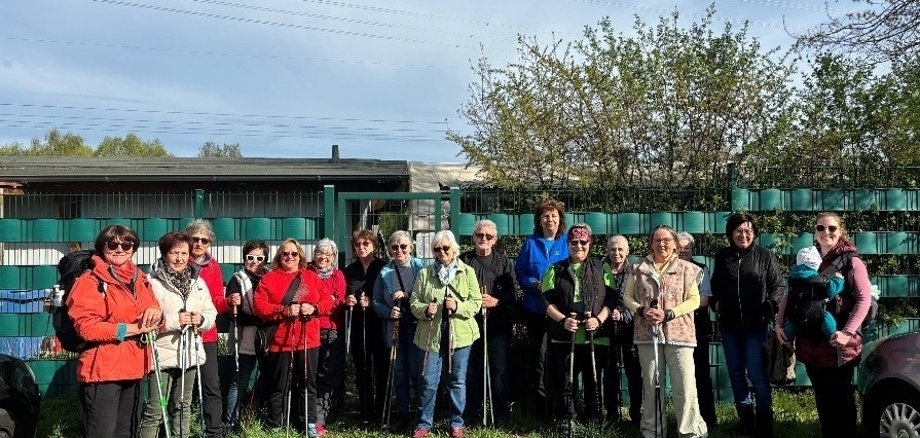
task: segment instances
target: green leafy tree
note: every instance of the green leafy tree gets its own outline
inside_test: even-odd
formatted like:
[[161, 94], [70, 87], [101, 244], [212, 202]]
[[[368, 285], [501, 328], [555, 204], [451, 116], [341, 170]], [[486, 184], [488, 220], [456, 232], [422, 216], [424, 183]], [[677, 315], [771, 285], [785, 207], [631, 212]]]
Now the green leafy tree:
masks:
[[198, 157], [209, 158], [242, 158], [242, 154], [240, 144], [236, 143], [219, 145], [212, 141], [208, 141], [200, 147]]
[[792, 116], [790, 103], [792, 63], [776, 50], [762, 51], [758, 42], [747, 35], [747, 28], [736, 31], [727, 25], [719, 34], [712, 29], [713, 10], [687, 30], [678, 25], [678, 13], [662, 18], [654, 28], [636, 18], [633, 38], [616, 32], [609, 20], [602, 20], [596, 28], [586, 28], [583, 40], [567, 44], [558, 41], [543, 47], [532, 39], [519, 38], [519, 60], [502, 68], [492, 67], [484, 58], [473, 68], [480, 80], [470, 85], [471, 97], [458, 113], [472, 126], [472, 133], [448, 132], [448, 139], [458, 144], [470, 163], [482, 167], [485, 180], [501, 188], [574, 186], [615, 187], [642, 185], [673, 187], [707, 184], [724, 172], [724, 163], [785, 137]]
[[84, 140], [78, 135], [71, 133], [62, 133], [56, 129], [52, 129], [45, 134], [44, 139], [33, 138], [28, 146], [24, 146], [17, 142], [0, 146], [0, 156], [68, 156], [87, 157], [92, 156], [93, 149], [85, 144]]
[[105, 137], [96, 149], [93, 155], [97, 157], [172, 157], [173, 155], [167, 151], [158, 139], [150, 141], [145, 141], [133, 133], [128, 133], [124, 138], [120, 137]]

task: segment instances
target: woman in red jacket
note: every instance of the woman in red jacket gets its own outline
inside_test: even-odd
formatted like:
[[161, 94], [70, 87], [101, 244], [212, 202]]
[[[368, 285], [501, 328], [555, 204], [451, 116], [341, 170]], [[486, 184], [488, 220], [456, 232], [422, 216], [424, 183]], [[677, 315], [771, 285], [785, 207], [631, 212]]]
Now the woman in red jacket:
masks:
[[272, 324], [273, 331], [269, 331], [268, 350], [265, 361], [265, 370], [269, 394], [268, 398], [269, 412], [268, 423], [272, 431], [279, 431], [296, 414], [295, 427], [307, 430], [311, 437], [317, 436], [315, 424], [316, 418], [316, 387], [315, 383], [320, 341], [320, 316], [328, 316], [332, 310], [333, 302], [330, 294], [317, 274], [307, 268], [304, 251], [299, 242], [293, 239], [286, 239], [273, 259], [273, 269], [263, 277], [254, 295], [254, 308], [256, 315]]
[[145, 275], [131, 260], [139, 243], [138, 235], [131, 229], [122, 225], [110, 225], [101, 231], [95, 241], [96, 254], [92, 256], [93, 269], [82, 274], [74, 285], [67, 299], [68, 313], [73, 322], [77, 334], [94, 346], [80, 353], [77, 363], [76, 376], [79, 383], [78, 409], [84, 437], [133, 437], [138, 425], [141, 404], [141, 381], [150, 369], [152, 361], [150, 349], [139, 341], [140, 335], [156, 330], [160, 324], [162, 313]]
[[320, 329], [320, 343], [317, 373], [317, 413], [316, 427], [318, 436], [325, 436], [325, 427], [332, 411], [336, 409], [337, 402], [342, 395], [344, 385], [346, 365], [346, 343], [345, 312], [347, 308], [345, 302], [347, 285], [342, 271], [337, 268], [337, 246], [332, 240], [325, 238], [317, 242], [314, 248], [311, 268], [322, 280], [333, 302], [333, 308], [329, 316], [319, 317]]

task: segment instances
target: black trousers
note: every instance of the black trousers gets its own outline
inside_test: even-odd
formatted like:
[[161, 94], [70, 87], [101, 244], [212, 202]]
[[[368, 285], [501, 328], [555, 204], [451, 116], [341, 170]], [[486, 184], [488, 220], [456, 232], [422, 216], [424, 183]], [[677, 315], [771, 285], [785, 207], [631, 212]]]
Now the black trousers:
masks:
[[693, 355], [695, 370], [696, 387], [699, 405], [700, 413], [709, 430], [713, 430], [717, 420], [716, 416], [715, 403], [710, 371], [710, 337], [699, 337]]
[[[591, 356], [589, 345], [575, 345], [574, 376], [570, 376], [570, 368], [571, 346], [568, 342], [562, 343], [550, 342], [551, 382], [550, 388], [554, 397], [557, 412], [560, 418], [573, 420], [577, 417], [574, 397], [576, 383], [569, 383], [578, 381], [579, 375], [583, 383], [584, 415], [585, 419], [601, 419], [600, 403], [599, 383], [594, 380], [592, 373]], [[597, 359], [607, 356], [608, 350], [606, 346], [595, 345], [595, 363], [598, 367], [603, 363]]]
[[534, 398], [535, 411], [531, 412], [539, 418], [552, 419], [552, 407], [547, 398], [547, 375], [546, 371], [547, 361], [547, 339], [546, 335], [547, 325], [547, 317], [542, 314], [525, 313], [525, 321], [529, 343], [530, 362], [532, 366], [531, 383], [531, 393]]
[[384, 343], [381, 324], [379, 320], [366, 316], [374, 309], [360, 310], [357, 306], [353, 318], [353, 324], [351, 336], [351, 352], [355, 370], [356, 388], [359, 399], [361, 418], [369, 423], [375, 423], [380, 421], [387, 383], [388, 357], [389, 352]]
[[818, 367], [806, 365], [806, 370], [814, 390], [822, 437], [846, 438], [856, 436], [856, 422], [857, 412], [855, 400], [855, 388], [852, 382], [858, 360], [841, 367]]
[[625, 373], [629, 396], [629, 411], [630, 419], [634, 422], [638, 422], [641, 417], [641, 410], [643, 395], [641, 372], [641, 368], [637, 353], [632, 342], [618, 343], [609, 349], [608, 359], [604, 368], [603, 389], [604, 405], [607, 411], [607, 418], [614, 421], [620, 421], [620, 409], [622, 402], [621, 373]]
[[321, 341], [319, 349], [316, 383], [317, 391], [317, 415], [316, 422], [324, 425], [328, 422], [328, 418], [338, 406], [339, 397], [343, 395], [346, 366], [346, 359], [345, 330], [329, 329], [321, 329], [320, 337]]
[[141, 400], [141, 379], [135, 380], [85, 384], [80, 384], [78, 396], [78, 409], [81, 422], [81, 436], [88, 438], [104, 437], [127, 438], [135, 436], [139, 423], [142, 405]]
[[[267, 423], [270, 428], [276, 428], [285, 426], [285, 416], [287, 412], [288, 395], [290, 392], [290, 415], [292, 427], [305, 428], [307, 423], [316, 423], [317, 409], [316, 373], [319, 355], [319, 348], [311, 348], [306, 351], [307, 368], [305, 373], [304, 366], [304, 351], [300, 350], [293, 352], [271, 352], [265, 356], [265, 369], [268, 379], [265, 383], [268, 391], [268, 416]], [[304, 404], [306, 404], [308, 412], [305, 419]]]
[[217, 342], [203, 343], [203, 347], [206, 355], [206, 362], [200, 365], [200, 374], [199, 379], [201, 380], [204, 410], [203, 415], [204, 422], [206, 429], [205, 433], [207, 437], [224, 437], [223, 412], [223, 401], [221, 392], [220, 381], [218, 370]]

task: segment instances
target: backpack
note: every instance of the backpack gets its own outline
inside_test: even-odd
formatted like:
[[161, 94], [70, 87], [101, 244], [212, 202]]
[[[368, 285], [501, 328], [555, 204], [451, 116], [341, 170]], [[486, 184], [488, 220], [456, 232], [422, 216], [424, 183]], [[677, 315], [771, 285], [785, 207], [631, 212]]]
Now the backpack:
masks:
[[[62, 348], [70, 352], [79, 353], [94, 347], [95, 343], [86, 341], [77, 334], [72, 319], [68, 316], [67, 298], [77, 279], [94, 268], [92, 257], [95, 252], [91, 250], [83, 250], [70, 253], [61, 258], [57, 267], [60, 276], [58, 285], [64, 293], [60, 305], [52, 310], [52, 323], [57, 337]], [[105, 295], [106, 291], [106, 283], [97, 278], [98, 290], [100, 294]]]

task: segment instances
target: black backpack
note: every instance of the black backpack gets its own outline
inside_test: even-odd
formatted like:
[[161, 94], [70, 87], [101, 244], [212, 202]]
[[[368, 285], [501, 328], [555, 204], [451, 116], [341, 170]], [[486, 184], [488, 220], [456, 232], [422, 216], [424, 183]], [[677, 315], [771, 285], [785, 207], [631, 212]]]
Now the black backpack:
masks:
[[[92, 258], [95, 252], [91, 250], [80, 250], [68, 254], [61, 258], [57, 268], [60, 276], [58, 285], [64, 293], [60, 306], [53, 309], [52, 314], [52, 323], [55, 330], [55, 334], [64, 349], [71, 352], [79, 353], [95, 346], [97, 344], [83, 340], [76, 332], [72, 319], [68, 316], [67, 298], [73, 286], [79, 277], [85, 274], [89, 275], [94, 266]], [[105, 295], [106, 291], [106, 286], [105, 282], [97, 279], [99, 293]]]

